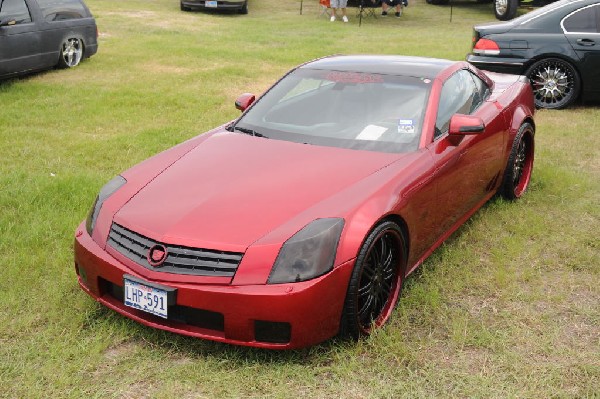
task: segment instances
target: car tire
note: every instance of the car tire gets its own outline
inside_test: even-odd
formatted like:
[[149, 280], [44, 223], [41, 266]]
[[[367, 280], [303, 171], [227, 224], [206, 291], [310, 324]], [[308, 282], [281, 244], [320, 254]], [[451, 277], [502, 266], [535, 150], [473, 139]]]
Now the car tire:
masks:
[[533, 88], [535, 104], [536, 108], [557, 109], [565, 108], [570, 105], [578, 98], [580, 90], [581, 84], [579, 76], [574, 67], [568, 62], [559, 58], [546, 58], [538, 61], [531, 65], [524, 74], [530, 79]]
[[500, 190], [500, 194], [505, 198], [509, 200], [514, 200], [520, 198], [525, 192], [529, 185], [533, 169], [534, 157], [534, 127], [529, 123], [524, 123], [519, 129], [512, 145]]
[[445, 5], [449, 3], [449, 0], [427, 0], [425, 1], [429, 4], [436, 5]]
[[242, 7], [239, 11], [240, 14], [248, 14], [248, 6], [247, 1], [245, 2], [244, 3]]
[[71, 68], [76, 67], [80, 63], [84, 56], [84, 45], [83, 41], [79, 38], [72, 37], [64, 39], [61, 45], [60, 50], [58, 65], [59, 68]]
[[351, 276], [345, 300], [340, 327], [340, 336], [358, 339], [363, 336], [368, 336], [374, 328], [380, 327], [388, 321], [398, 300], [402, 285], [407, 253], [405, 236], [400, 228], [395, 222], [386, 221], [376, 226], [368, 235], [361, 247]]
[[517, 11], [519, 3], [519, 0], [494, 0], [494, 9], [495, 15], [498, 20], [505, 21], [512, 19], [516, 16]]

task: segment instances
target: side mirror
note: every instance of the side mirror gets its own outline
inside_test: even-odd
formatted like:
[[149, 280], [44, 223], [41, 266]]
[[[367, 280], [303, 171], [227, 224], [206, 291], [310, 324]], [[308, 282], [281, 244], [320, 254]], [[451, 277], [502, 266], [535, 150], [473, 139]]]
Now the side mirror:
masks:
[[461, 136], [482, 133], [485, 129], [485, 124], [481, 118], [469, 115], [456, 114], [451, 117], [449, 128], [449, 136]]
[[243, 112], [244, 111], [255, 101], [255, 95], [250, 93], [244, 93], [237, 98], [235, 102], [235, 107], [239, 110]]

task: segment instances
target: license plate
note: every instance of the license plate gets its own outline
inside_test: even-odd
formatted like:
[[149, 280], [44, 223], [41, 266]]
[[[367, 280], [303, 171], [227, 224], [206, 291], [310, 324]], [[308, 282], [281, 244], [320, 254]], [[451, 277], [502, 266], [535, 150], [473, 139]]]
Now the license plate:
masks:
[[124, 295], [124, 305], [147, 312], [166, 319], [168, 316], [168, 302], [167, 291], [159, 288], [149, 286], [139, 282], [124, 279], [124, 286], [125, 290]]
[[205, 4], [206, 7], [209, 8], [217, 8], [217, 1], [206, 1]]

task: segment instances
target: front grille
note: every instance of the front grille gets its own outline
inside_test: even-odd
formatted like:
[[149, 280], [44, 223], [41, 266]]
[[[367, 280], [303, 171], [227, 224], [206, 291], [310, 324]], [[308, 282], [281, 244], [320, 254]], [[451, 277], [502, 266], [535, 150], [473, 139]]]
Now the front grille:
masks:
[[[170, 273], [217, 277], [233, 277], [244, 254], [238, 253], [186, 247], [162, 243], [148, 238], [117, 224], [113, 222], [108, 239], [108, 244], [124, 256], [143, 267], [153, 270]], [[168, 254], [164, 262], [158, 267], [151, 266], [147, 259], [148, 250], [157, 243], [165, 246]]]

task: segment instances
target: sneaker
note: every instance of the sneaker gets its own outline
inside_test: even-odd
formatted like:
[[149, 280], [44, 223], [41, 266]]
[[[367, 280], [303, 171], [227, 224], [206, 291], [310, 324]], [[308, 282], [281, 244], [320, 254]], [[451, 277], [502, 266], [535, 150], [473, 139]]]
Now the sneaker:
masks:
[[330, 22], [334, 22], [336, 19], [335, 15], [332, 15], [330, 18]]
[[385, 17], [386, 15], [387, 17], [387, 11], [382, 11], [381, 15]]
[[348, 21], [347, 15], [346, 17], [345, 14], [342, 18], [343, 22], [347, 23]]
[[396, 18], [400, 18], [401, 15], [400, 12], [396, 12], [395, 14]]

